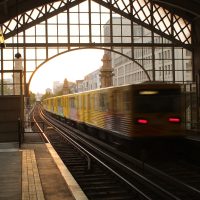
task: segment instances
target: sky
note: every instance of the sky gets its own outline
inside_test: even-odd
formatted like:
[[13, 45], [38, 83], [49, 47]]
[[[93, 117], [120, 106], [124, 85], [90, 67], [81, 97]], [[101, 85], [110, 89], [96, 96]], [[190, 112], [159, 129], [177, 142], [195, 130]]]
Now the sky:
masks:
[[84, 50], [78, 50], [69, 52], [56, 57], [46, 63], [37, 70], [33, 77], [31, 82], [30, 87], [31, 92], [36, 93], [45, 93], [46, 88], [51, 88], [52, 90], [53, 82], [54, 81], [58, 81], [63, 82], [66, 77], [68, 81], [75, 82], [76, 80], [80, 80], [84, 79], [84, 76], [94, 71], [102, 66], [103, 64], [101, 60], [103, 56], [104, 52], [103, 50], [91, 49], [86, 49]]

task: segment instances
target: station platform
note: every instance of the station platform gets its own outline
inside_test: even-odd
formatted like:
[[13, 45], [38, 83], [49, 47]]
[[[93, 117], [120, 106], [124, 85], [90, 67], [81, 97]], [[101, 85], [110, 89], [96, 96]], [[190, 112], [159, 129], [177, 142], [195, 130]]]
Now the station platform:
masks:
[[50, 144], [42, 142], [42, 141], [38, 133], [26, 133], [25, 135], [24, 142], [20, 148], [17, 147], [17, 144], [0, 144], [0, 200], [75, 200], [87, 200], [86, 196], [79, 186], [62, 161], [54, 149]]

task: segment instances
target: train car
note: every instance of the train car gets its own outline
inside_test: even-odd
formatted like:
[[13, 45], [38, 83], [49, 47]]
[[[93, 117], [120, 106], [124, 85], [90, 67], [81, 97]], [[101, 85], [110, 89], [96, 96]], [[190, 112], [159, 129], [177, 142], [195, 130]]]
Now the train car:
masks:
[[64, 116], [66, 120], [72, 122], [78, 127], [87, 131], [93, 135], [95, 135], [100, 138], [111, 141], [118, 140], [118, 141], [125, 140], [129, 140], [145, 138], [172, 137], [182, 136], [184, 131], [184, 104], [181, 89], [181, 85], [177, 84], [151, 83], [143, 83], [143, 84], [119, 86], [117, 87], [111, 87], [73, 94], [56, 97], [44, 100], [44, 108], [51, 113], [52, 109], [48, 109], [52, 106], [48, 105], [53, 103], [53, 113], [63, 117]]
[[142, 134], [146, 136], [178, 136], [183, 134], [184, 128], [184, 103], [183, 96], [181, 90], [181, 86], [177, 84], [143, 84], [139, 85], [135, 85], [132, 92], [133, 96], [133, 120], [135, 125], [133, 127], [133, 131], [137, 136]]

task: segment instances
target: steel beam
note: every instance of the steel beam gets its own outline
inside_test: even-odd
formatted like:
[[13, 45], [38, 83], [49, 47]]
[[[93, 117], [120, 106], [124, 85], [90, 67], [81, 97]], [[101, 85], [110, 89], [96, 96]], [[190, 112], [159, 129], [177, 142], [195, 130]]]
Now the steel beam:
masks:
[[[191, 45], [187, 45], [187, 44], [182, 45], [170, 43], [149, 43], [133, 43], [135, 44], [127, 43], [48, 43], [48, 48], [49, 47], [56, 47], [54, 48], [61, 47], [87, 47], [91, 48], [106, 47], [145, 47], [143, 46], [148, 47], [183, 47], [187, 49], [191, 49]], [[6, 46], [9, 47], [42, 47], [46, 48], [47, 46], [47, 44], [45, 43], [20, 43], [16, 44], [12, 43], [6, 43]]]

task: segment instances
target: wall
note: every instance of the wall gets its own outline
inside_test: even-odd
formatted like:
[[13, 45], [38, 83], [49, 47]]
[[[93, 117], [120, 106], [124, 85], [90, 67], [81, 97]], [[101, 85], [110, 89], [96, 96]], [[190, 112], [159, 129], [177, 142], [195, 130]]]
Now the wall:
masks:
[[11, 142], [19, 142], [18, 127], [18, 119], [21, 119], [23, 122], [23, 101], [21, 96], [1, 96], [0, 99], [0, 143]]

